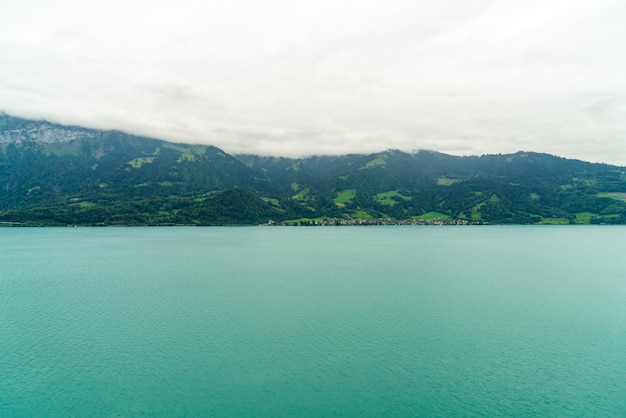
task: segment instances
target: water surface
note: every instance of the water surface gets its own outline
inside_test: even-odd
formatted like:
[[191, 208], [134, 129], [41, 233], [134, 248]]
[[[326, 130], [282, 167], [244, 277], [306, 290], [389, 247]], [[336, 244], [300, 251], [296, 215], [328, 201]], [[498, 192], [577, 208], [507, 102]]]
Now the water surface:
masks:
[[0, 228], [0, 416], [612, 416], [626, 416], [626, 265], [623, 260], [626, 237], [625, 227], [496, 226], [492, 227], [161, 228]]

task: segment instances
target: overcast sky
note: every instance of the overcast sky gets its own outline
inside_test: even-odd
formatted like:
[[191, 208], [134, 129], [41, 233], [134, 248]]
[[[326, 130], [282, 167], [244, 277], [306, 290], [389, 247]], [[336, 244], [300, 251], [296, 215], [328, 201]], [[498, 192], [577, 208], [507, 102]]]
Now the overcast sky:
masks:
[[371, 152], [394, 148], [410, 151], [428, 149], [459, 155], [513, 152], [523, 150], [552, 153], [564, 157], [626, 165], [626, 2], [615, 0], [429, 0], [327, 0], [305, 1], [283, 0], [181, 0], [173, 1], [145, 0], [3, 0], [0, 19], [0, 110], [12, 115], [105, 129], [117, 129], [174, 141], [212, 144], [232, 153], [252, 153], [288, 156]]

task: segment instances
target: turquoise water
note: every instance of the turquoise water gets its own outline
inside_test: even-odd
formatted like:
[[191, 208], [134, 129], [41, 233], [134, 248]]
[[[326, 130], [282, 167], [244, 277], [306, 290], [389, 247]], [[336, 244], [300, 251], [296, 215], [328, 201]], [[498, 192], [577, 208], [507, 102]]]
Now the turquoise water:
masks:
[[626, 416], [626, 227], [499, 227], [157, 228], [0, 228], [0, 417], [42, 416], [480, 416]]

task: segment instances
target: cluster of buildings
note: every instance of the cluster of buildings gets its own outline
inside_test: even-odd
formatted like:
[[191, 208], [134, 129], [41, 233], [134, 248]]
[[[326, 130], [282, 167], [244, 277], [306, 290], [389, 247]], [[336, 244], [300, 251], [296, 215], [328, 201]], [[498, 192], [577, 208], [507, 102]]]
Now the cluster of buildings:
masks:
[[366, 219], [359, 219], [348, 217], [344, 218], [329, 218], [309, 219], [289, 220], [277, 222], [270, 219], [264, 226], [336, 226], [381, 225], [469, 225], [471, 222], [461, 219], [441, 219], [437, 218], [427, 219], [415, 219], [397, 220], [390, 218]]

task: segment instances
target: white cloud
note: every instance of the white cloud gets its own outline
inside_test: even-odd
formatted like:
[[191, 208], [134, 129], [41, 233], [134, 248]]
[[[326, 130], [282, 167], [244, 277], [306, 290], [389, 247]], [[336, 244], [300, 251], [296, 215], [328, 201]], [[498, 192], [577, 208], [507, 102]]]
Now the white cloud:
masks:
[[19, 115], [102, 128], [113, 128], [178, 141], [211, 143], [228, 151], [292, 156], [319, 153], [369, 152], [390, 148], [409, 150], [425, 148], [458, 154], [478, 154], [532, 150], [570, 157], [626, 165], [625, 141], [626, 65], [626, 5], [616, 1], [555, 0], [550, 2], [497, 0], [424, 2], [420, 1], [341, 1], [294, 2], [283, 0], [262, 1], [149, 1], [136, 0], [97, 2], [62, 0], [54, 2], [15, 0], [5, 2], [0, 37], [0, 110]]

